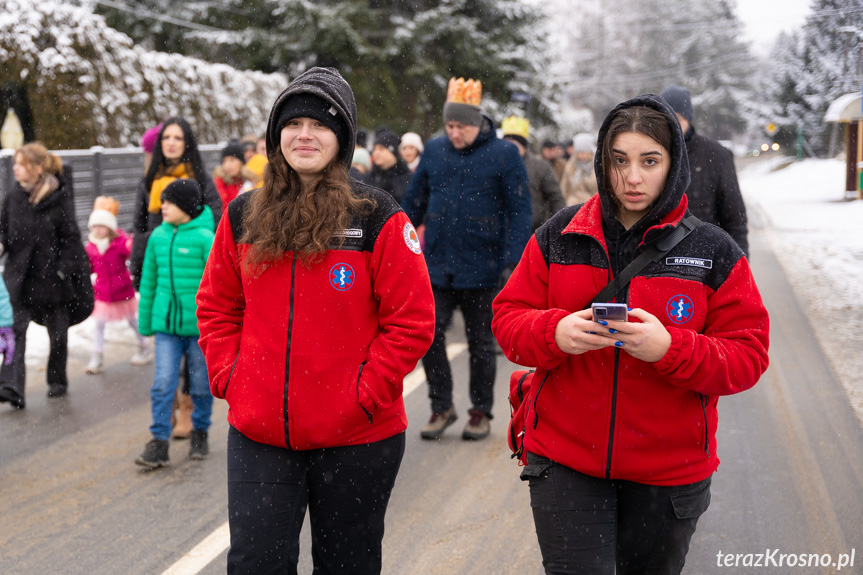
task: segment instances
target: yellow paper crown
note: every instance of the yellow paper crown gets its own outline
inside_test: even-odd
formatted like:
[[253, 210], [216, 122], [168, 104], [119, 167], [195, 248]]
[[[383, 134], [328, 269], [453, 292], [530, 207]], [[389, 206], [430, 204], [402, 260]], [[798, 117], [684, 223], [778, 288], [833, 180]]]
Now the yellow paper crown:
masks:
[[99, 196], [95, 199], [94, 206], [93, 210], [105, 210], [111, 212], [115, 216], [117, 216], [119, 211], [119, 204], [113, 197], [109, 196]]
[[451, 102], [479, 106], [481, 102], [482, 92], [482, 83], [469, 78], [466, 82], [463, 77], [457, 79], [454, 77], [449, 80], [446, 102]]
[[528, 139], [530, 123], [527, 118], [516, 116], [509, 116], [503, 120], [501, 126], [504, 136], [510, 135], [519, 136], [526, 140]]

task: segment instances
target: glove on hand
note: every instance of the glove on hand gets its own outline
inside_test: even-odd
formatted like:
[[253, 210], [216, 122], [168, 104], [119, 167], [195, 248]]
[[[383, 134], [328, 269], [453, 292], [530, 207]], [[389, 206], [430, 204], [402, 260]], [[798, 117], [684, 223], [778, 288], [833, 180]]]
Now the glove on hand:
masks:
[[0, 352], [4, 357], [3, 365], [9, 365], [12, 363], [15, 350], [15, 340], [14, 333], [11, 327], [2, 327], [0, 330]]
[[505, 285], [512, 274], [516, 266], [516, 263], [510, 263], [505, 265], [503, 269], [499, 278], [497, 287], [498, 291], [502, 290]]

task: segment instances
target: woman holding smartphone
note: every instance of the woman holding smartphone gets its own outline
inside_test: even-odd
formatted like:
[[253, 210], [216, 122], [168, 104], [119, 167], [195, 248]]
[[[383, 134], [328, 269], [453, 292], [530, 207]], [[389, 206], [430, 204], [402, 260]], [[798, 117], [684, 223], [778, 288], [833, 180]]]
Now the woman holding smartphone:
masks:
[[583, 204], [567, 207], [536, 231], [509, 282], [494, 302], [493, 330], [509, 360], [537, 368], [526, 401], [523, 480], [529, 481], [535, 524], [546, 574], [590, 573], [609, 574], [680, 573], [698, 518], [709, 506], [711, 476], [719, 464], [716, 448], [717, 398], [752, 388], [768, 365], [768, 317], [744, 254], [725, 231], [702, 223], [663, 257], [650, 263], [617, 292], [614, 302], [628, 304], [628, 321], [593, 321], [590, 301], [645, 250], [668, 236], [687, 214], [686, 190], [690, 180], [684, 140], [673, 111], [657, 96], [645, 95], [620, 104], [609, 114], [600, 130], [595, 164], [599, 193]]

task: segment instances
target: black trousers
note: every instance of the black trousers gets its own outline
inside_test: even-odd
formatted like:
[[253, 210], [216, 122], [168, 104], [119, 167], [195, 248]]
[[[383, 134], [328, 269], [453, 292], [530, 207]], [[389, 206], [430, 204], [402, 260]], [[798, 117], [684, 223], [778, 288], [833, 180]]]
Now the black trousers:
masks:
[[376, 575], [381, 571], [381, 549], [387, 505], [405, 449], [405, 433], [375, 443], [304, 451], [296, 451], [253, 442], [231, 426], [228, 438], [228, 503], [231, 543], [228, 558], [228, 574], [296, 574], [299, 555], [299, 537], [307, 506], [311, 517], [313, 574]]
[[453, 381], [451, 367], [446, 355], [446, 329], [456, 308], [460, 308], [464, 317], [469, 356], [469, 386], [470, 398], [474, 408], [491, 415], [493, 403], [493, 389], [496, 373], [496, 344], [491, 330], [492, 312], [492, 302], [497, 293], [496, 289], [480, 289], [462, 290], [432, 287], [435, 305], [435, 333], [433, 343], [422, 360], [429, 384], [429, 394], [433, 413], [443, 413], [453, 404]]
[[546, 575], [588, 574], [605, 575], [660, 575], [680, 573], [699, 517], [709, 507], [711, 477], [693, 484], [677, 486], [658, 486], [592, 477], [529, 452], [521, 479], [529, 481], [532, 510]]
[[[68, 386], [67, 369], [69, 316], [66, 307], [61, 304], [49, 309], [44, 315], [47, 319], [47, 329], [50, 341], [50, 348], [47, 369], [47, 384], [52, 385]], [[25, 394], [26, 367], [25, 363], [26, 341], [26, 333], [31, 320], [31, 311], [23, 305], [14, 306], [13, 323], [13, 331], [15, 339], [15, 349], [12, 365], [3, 365], [0, 371], [0, 385], [14, 390], [23, 398]]]

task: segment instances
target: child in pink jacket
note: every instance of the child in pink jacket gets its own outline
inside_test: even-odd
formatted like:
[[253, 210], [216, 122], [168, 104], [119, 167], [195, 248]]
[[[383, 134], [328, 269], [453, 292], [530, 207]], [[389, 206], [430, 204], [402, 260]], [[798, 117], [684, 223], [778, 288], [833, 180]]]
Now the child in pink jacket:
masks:
[[131, 365], [147, 365], [153, 358], [148, 348], [146, 339], [138, 333], [137, 316], [137, 301], [126, 262], [130, 253], [131, 239], [126, 237], [123, 231], [117, 229], [117, 219], [118, 203], [111, 197], [100, 196], [96, 201], [88, 222], [90, 232], [86, 248], [92, 271], [96, 276], [94, 287], [95, 305], [92, 316], [95, 321], [94, 343], [91, 359], [86, 369], [88, 374], [97, 374], [103, 371], [104, 332], [107, 321], [127, 320], [138, 338], [138, 351], [130, 360]]

